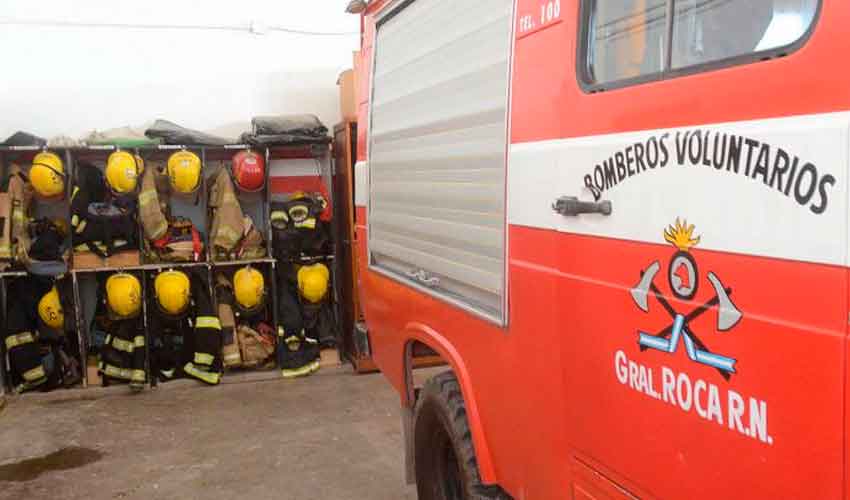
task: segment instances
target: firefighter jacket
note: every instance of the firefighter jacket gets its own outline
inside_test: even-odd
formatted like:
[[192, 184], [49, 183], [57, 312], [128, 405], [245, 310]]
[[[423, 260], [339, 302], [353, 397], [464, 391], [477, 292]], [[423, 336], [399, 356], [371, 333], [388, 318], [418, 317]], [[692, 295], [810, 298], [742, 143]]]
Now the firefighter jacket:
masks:
[[210, 190], [209, 207], [211, 214], [212, 223], [210, 231], [210, 242], [216, 255], [220, 255], [226, 258], [233, 253], [243, 236], [244, 230], [244, 215], [237, 197], [229, 172], [224, 168], [220, 168], [215, 176]]
[[38, 340], [36, 312], [38, 297], [38, 291], [26, 285], [25, 280], [15, 280], [10, 287], [7, 307], [6, 330], [3, 336], [12, 376], [18, 392], [22, 392], [46, 384], [48, 380], [48, 373], [45, 366], [42, 362], [42, 355]]
[[106, 337], [104, 345], [101, 350], [101, 357], [98, 367], [101, 374], [105, 377], [127, 382], [135, 389], [142, 389], [146, 380], [145, 368], [146, 348], [146, 343], [143, 324], [141, 318], [131, 318], [112, 322], [110, 332]]
[[216, 296], [218, 304], [217, 309], [222, 328], [222, 359], [224, 367], [231, 368], [242, 366], [242, 357], [238, 338], [236, 332], [236, 321], [233, 306], [234, 297], [233, 295], [232, 284], [223, 274], [219, 273], [216, 277]]
[[12, 211], [11, 198], [8, 192], [2, 192], [0, 195], [0, 270], [4, 270], [10, 266], [12, 261], [11, 219]]
[[[74, 346], [69, 344], [65, 334], [65, 327], [55, 330], [47, 327], [39, 318], [37, 310], [39, 300], [55, 285], [52, 279], [32, 276], [11, 281], [8, 293], [6, 328], [3, 334], [3, 340], [8, 357], [13, 381], [17, 393], [37, 388], [52, 387], [61, 383], [72, 385], [80, 380], [79, 363], [67, 354]], [[57, 283], [63, 302], [67, 302], [67, 290], [64, 283]]]
[[222, 167], [212, 180], [209, 202], [210, 215], [212, 222], [210, 232], [210, 241], [216, 260], [232, 260], [261, 258], [266, 255], [264, 238], [261, 231], [256, 228], [252, 219], [242, 211], [231, 177], [227, 170]]
[[7, 189], [10, 217], [9, 240], [0, 240], [0, 251], [8, 245], [12, 259], [26, 261], [26, 253], [30, 245], [27, 229], [31, 203], [33, 196], [33, 191], [29, 182], [18, 165], [11, 164]]
[[160, 201], [160, 196], [157, 186], [157, 168], [152, 165], [145, 169], [142, 175], [141, 189], [138, 197], [139, 201], [139, 216], [146, 240], [158, 240], [165, 236], [168, 229], [168, 223]]

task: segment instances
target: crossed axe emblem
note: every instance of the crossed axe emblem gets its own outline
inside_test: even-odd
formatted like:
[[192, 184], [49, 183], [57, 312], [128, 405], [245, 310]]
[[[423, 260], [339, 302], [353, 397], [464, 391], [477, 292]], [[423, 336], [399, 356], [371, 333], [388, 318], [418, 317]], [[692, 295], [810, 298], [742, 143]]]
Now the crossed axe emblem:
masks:
[[649, 312], [649, 294], [652, 294], [674, 321], [655, 335], [639, 331], [639, 343], [641, 350], [654, 349], [669, 353], [675, 353], [681, 339], [685, 346], [687, 354], [692, 361], [714, 367], [727, 381], [735, 371], [736, 359], [712, 353], [706, 345], [689, 325], [693, 321], [716, 305], [718, 310], [717, 330], [723, 332], [733, 329], [742, 318], [742, 314], [730, 298], [733, 289], [724, 286], [713, 272], [708, 272], [708, 278], [715, 291], [715, 297], [685, 315], [678, 313], [663, 296], [653, 281], [660, 269], [659, 261], [654, 261], [641, 275], [641, 280], [631, 291], [631, 295], [637, 306], [645, 312]]

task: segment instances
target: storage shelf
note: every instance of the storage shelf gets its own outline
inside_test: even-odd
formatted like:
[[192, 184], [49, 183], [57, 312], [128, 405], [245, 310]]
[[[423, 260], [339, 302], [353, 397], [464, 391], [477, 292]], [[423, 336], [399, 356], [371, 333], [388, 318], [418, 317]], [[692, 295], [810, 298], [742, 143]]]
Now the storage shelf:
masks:
[[117, 149], [130, 150], [160, 150], [165, 151], [186, 149], [231, 150], [253, 149], [260, 150], [267, 148], [277, 150], [300, 150], [313, 147], [326, 150], [328, 145], [322, 143], [314, 144], [280, 145], [267, 146], [261, 145], [253, 146], [249, 144], [235, 143], [236, 144], [212, 145], [186, 144], [175, 145], [171, 144], [156, 144], [133, 146], [121, 146], [110, 144], [86, 144], [70, 146], [31, 145], [9, 146], [0, 146], [0, 151], [38, 151], [46, 149], [52, 150], [91, 151], [112, 151]]
[[210, 262], [210, 266], [215, 267], [242, 266], [254, 264], [268, 264], [277, 262], [274, 258], [261, 258], [259, 259], [236, 260], [224, 261], [214, 261]]
[[331, 261], [335, 260], [335, 256], [332, 254], [324, 254], [326, 255], [310, 256], [306, 256], [298, 257], [284, 260], [280, 260], [277, 262], [290, 263], [299, 263], [312, 262], [327, 261]]
[[210, 262], [176, 262], [174, 263], [162, 263], [144, 264], [122, 267], [113, 267], [115, 266], [78, 269], [73, 269], [71, 272], [75, 274], [81, 274], [105, 272], [133, 271], [142, 270], [157, 270], [171, 268], [204, 267], [210, 267]]
[[[153, 292], [150, 284], [159, 270], [182, 269], [204, 275], [209, 281], [210, 294], [215, 298], [214, 278], [217, 272], [231, 273], [240, 266], [254, 265], [267, 276], [269, 304], [267, 321], [273, 326], [278, 324], [278, 296], [274, 268], [278, 261], [271, 256], [271, 232], [269, 228], [269, 204], [273, 189], [271, 160], [312, 159], [318, 161], [317, 173], [327, 185], [331, 202], [333, 198], [333, 161], [331, 145], [327, 144], [298, 144], [271, 146], [242, 144], [208, 145], [128, 145], [98, 144], [69, 146], [30, 145], [20, 146], [0, 146], [0, 166], [5, 167], [16, 158], [20, 164], [42, 150], [50, 150], [63, 157], [69, 177], [73, 177], [79, 162], [83, 160], [95, 163], [99, 168], [110, 154], [119, 149], [131, 152], [136, 151], [147, 160], [162, 161], [174, 152], [185, 149], [193, 151], [201, 158], [205, 172], [208, 167], [218, 168], [218, 162], [229, 162], [237, 152], [250, 149], [264, 156], [267, 166], [264, 190], [245, 199], [258, 218], [255, 222], [262, 231], [266, 240], [265, 249], [268, 256], [255, 259], [214, 261], [207, 240], [203, 262], [146, 262], [127, 258], [125, 267], [110, 259], [103, 261], [86, 261], [91, 267], [69, 267], [64, 273], [71, 281], [73, 312], [79, 349], [79, 361], [88, 368], [89, 346], [91, 339], [90, 320], [92, 301], [103, 284], [94, 278], [117, 272], [133, 272], [141, 279], [143, 299]], [[199, 229], [208, 237], [210, 223], [205, 190], [188, 214]], [[334, 273], [334, 255], [319, 255], [314, 257], [299, 257], [287, 261], [294, 264], [326, 263]], [[0, 290], [19, 278], [27, 277], [30, 273], [17, 267], [0, 273]], [[149, 337], [146, 342], [146, 370], [149, 385], [157, 385], [156, 375], [151, 372], [153, 358], [149, 348], [152, 343]], [[147, 300], [142, 300], [143, 319], [146, 337], [152, 335], [151, 311]], [[61, 209], [69, 221], [71, 182], [66, 185], [65, 197], [61, 202]], [[0, 345], [0, 385], [7, 386], [9, 379], [4, 375], [3, 350]], [[97, 377], [90, 378], [86, 369], [82, 383], [83, 387], [96, 385]], [[266, 371], [261, 368], [254, 368], [248, 371], [278, 376], [276, 370]]]

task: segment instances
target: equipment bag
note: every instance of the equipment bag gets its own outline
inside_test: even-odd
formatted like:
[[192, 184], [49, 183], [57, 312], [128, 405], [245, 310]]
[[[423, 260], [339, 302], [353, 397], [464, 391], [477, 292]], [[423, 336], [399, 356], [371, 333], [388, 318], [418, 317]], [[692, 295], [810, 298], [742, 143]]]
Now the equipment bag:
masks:
[[175, 217], [168, 225], [168, 229], [163, 237], [152, 242], [153, 247], [158, 253], [159, 258], [163, 260], [172, 262], [195, 261], [201, 260], [203, 249], [203, 245], [199, 231], [197, 230], [190, 219], [183, 217]]
[[110, 202], [94, 202], [89, 204], [84, 219], [79, 221], [75, 228], [74, 240], [75, 248], [81, 245], [100, 257], [105, 258], [117, 252], [128, 249], [134, 249], [138, 247], [137, 234], [135, 219], [135, 205], [131, 200], [123, 200]]
[[240, 325], [237, 329], [240, 350], [244, 367], [254, 367], [263, 364], [274, 354], [274, 339], [263, 335], [246, 325]]

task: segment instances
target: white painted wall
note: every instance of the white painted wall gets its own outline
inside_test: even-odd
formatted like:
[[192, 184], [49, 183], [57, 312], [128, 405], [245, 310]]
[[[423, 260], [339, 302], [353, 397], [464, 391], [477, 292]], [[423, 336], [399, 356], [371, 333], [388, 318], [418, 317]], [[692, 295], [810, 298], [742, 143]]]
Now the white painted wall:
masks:
[[[352, 53], [359, 46], [359, 16], [344, 14], [345, 0], [330, 0], [2, 0], [0, 10], [0, 141], [17, 130], [25, 130], [47, 138], [61, 134], [79, 137], [94, 129], [101, 130], [126, 125], [141, 127], [161, 117], [185, 126], [235, 136], [249, 128], [250, 117], [261, 114], [314, 113], [330, 128], [339, 118], [337, 76], [340, 70], [351, 67]], [[269, 30], [263, 36], [249, 32], [252, 22], [303, 30], [350, 33], [342, 36], [308, 36]], [[96, 26], [104, 24], [121, 24], [130, 26]]]

